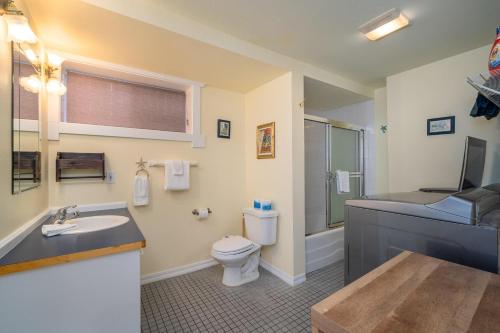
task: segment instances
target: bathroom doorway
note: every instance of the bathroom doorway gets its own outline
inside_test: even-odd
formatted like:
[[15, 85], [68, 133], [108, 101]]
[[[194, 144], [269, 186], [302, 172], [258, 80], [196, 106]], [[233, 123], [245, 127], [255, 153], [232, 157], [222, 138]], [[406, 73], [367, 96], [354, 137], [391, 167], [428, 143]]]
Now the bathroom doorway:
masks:
[[[304, 122], [305, 148], [305, 191], [306, 203], [305, 207], [306, 219], [306, 236], [312, 235], [342, 226], [344, 219], [344, 205], [346, 200], [360, 197], [364, 195], [365, 180], [364, 159], [365, 142], [364, 137], [366, 132], [361, 127], [324, 118], [306, 115]], [[337, 188], [336, 170], [349, 171], [349, 192], [340, 194]]]

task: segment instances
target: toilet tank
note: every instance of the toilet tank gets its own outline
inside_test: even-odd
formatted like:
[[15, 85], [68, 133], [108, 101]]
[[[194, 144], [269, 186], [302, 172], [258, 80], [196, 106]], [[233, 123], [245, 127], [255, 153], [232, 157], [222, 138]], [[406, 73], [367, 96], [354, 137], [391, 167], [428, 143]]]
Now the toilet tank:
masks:
[[258, 244], [263, 245], [271, 245], [276, 242], [276, 238], [277, 222], [278, 212], [273, 210], [267, 211], [260, 210], [251, 208], [247, 208], [243, 210], [245, 225], [246, 237], [252, 241]]

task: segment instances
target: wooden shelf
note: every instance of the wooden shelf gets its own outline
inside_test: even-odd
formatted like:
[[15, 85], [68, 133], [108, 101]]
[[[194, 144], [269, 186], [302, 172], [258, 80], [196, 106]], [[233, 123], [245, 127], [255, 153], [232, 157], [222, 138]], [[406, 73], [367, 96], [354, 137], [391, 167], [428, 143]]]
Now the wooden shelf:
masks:
[[[36, 183], [41, 181], [41, 153], [37, 151], [33, 152], [23, 151], [14, 151], [13, 154], [13, 170], [15, 170], [15, 174], [13, 176], [15, 180], [31, 180]], [[30, 177], [25, 178], [19, 177], [22, 175], [30, 175]]]
[[[62, 152], [57, 152], [56, 169], [56, 181], [58, 182], [65, 179], [105, 179], [105, 158], [104, 153], [84, 153]], [[64, 176], [63, 174], [63, 170], [96, 170], [101, 173], [98, 175], [86, 175], [78, 176], [80, 175]]]

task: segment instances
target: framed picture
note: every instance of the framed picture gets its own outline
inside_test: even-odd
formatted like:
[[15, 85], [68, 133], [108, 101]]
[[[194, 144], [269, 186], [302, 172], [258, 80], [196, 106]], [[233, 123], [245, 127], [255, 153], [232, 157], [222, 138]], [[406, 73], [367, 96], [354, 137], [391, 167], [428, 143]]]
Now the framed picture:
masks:
[[275, 158], [275, 122], [264, 124], [257, 127], [257, 159], [264, 159]]
[[231, 129], [231, 122], [227, 120], [224, 120], [218, 119], [217, 124], [217, 137], [219, 138], [223, 138], [230, 139]]
[[427, 136], [434, 135], [451, 134], [455, 133], [455, 116], [450, 116], [446, 117], [442, 117], [438, 118], [427, 119]]

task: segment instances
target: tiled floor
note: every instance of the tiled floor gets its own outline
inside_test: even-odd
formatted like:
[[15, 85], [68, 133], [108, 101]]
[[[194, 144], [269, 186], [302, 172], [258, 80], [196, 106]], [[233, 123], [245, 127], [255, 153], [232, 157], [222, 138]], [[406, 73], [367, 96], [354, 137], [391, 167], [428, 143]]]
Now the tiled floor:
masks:
[[142, 286], [141, 295], [142, 306], [141, 317], [142, 332], [283, 332], [310, 332], [310, 307], [343, 286], [343, 262], [339, 262], [307, 275], [307, 281], [299, 286], [291, 287], [264, 269], [260, 268], [261, 276], [257, 281], [238, 287], [230, 288], [222, 285], [222, 266], [216, 266], [181, 276], [152, 283]]

